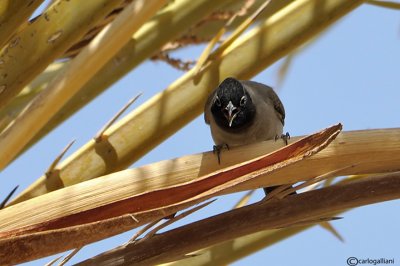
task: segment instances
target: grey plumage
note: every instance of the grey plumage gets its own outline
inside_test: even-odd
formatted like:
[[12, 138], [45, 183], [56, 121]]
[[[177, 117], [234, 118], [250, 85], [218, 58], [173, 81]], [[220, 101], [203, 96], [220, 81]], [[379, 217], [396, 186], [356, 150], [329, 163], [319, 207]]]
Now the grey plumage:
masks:
[[[237, 146], [267, 140], [282, 136], [285, 116], [285, 111], [282, 103], [277, 95], [271, 87], [254, 81], [241, 81], [231, 78], [227, 78], [211, 93], [205, 105], [204, 116], [206, 123], [210, 125], [212, 137], [216, 145], [220, 145]], [[238, 114], [232, 120], [241, 118], [243, 120], [237, 125], [229, 125], [229, 123], [223, 124], [220, 120], [228, 119], [227, 106], [229, 100], [237, 107], [235, 110]], [[249, 98], [247, 104], [242, 106], [242, 98], [247, 91]], [[253, 109], [253, 115], [245, 115]], [[237, 101], [240, 97], [240, 103]]]

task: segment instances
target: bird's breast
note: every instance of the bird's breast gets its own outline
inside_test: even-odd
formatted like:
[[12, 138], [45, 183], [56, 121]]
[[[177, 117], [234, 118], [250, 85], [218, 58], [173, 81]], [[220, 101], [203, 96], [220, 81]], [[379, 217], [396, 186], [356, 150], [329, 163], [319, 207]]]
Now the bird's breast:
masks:
[[211, 134], [216, 145], [228, 144], [230, 146], [238, 146], [273, 139], [277, 136], [281, 135], [283, 131], [283, 126], [279, 118], [275, 115], [267, 115], [262, 118], [262, 114], [257, 113], [253, 123], [244, 129], [239, 131], [222, 128], [218, 126], [213, 118], [210, 119]]

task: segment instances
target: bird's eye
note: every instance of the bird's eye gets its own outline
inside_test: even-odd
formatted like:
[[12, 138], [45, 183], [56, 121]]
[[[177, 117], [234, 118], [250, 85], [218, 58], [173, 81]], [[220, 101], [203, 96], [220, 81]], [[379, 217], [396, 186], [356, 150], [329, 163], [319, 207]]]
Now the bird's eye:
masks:
[[245, 96], [243, 96], [240, 101], [240, 106], [243, 106], [241, 107], [245, 106], [247, 99], [247, 97]]
[[221, 102], [218, 96], [216, 96], [214, 102], [219, 108], [221, 106]]

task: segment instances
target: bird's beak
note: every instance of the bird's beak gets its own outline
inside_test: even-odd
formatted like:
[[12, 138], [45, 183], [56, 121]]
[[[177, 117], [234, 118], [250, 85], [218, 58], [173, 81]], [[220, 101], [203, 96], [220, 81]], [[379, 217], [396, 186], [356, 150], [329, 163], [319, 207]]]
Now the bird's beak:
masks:
[[228, 104], [225, 108], [226, 111], [227, 109], [228, 116], [226, 117], [228, 121], [229, 125], [229, 127], [231, 127], [234, 119], [235, 119], [238, 113], [239, 112], [233, 112], [238, 108], [234, 106], [230, 100]]

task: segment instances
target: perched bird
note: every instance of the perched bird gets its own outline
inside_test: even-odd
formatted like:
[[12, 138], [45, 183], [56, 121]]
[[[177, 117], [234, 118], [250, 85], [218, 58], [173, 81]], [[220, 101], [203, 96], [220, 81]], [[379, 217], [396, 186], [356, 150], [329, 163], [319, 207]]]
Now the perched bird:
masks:
[[[210, 125], [211, 134], [215, 144], [214, 148], [220, 161], [219, 154], [221, 148], [225, 146], [229, 147], [243, 145], [266, 140], [276, 139], [282, 137], [287, 144], [288, 134], [283, 135], [283, 130], [285, 115], [284, 107], [278, 96], [271, 87], [257, 82], [240, 80], [229, 77], [224, 80], [210, 95], [205, 105], [204, 114], [205, 122]], [[263, 189], [266, 193], [270, 192], [272, 188]]]

